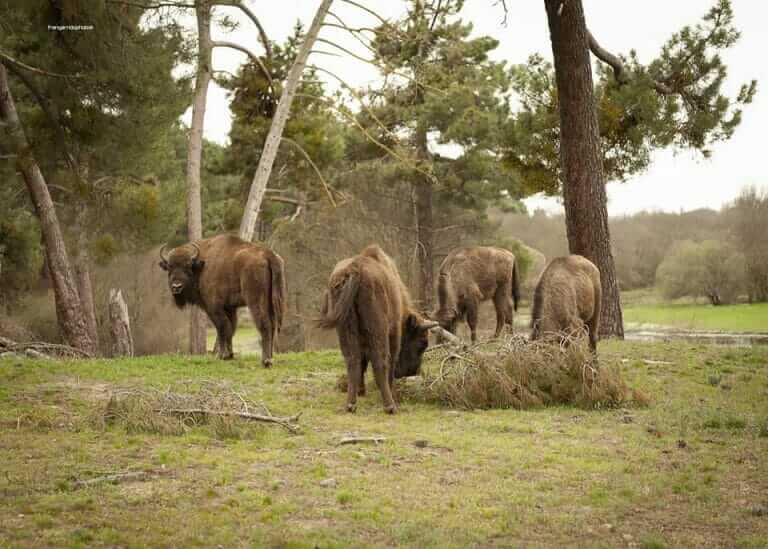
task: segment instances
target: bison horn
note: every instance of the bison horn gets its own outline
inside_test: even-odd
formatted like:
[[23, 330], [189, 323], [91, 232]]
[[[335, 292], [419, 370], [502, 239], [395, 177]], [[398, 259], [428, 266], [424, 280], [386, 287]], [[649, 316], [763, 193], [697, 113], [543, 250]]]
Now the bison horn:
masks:
[[167, 244], [163, 244], [159, 252], [161, 260], [165, 261], [166, 262], [168, 261], [168, 257], [166, 256], [164, 252], [165, 252], [167, 248]]
[[200, 250], [199, 246], [195, 243], [190, 243], [190, 245], [194, 248], [195, 252], [195, 254], [192, 258], [193, 261], [197, 259], [198, 258], [200, 254]]

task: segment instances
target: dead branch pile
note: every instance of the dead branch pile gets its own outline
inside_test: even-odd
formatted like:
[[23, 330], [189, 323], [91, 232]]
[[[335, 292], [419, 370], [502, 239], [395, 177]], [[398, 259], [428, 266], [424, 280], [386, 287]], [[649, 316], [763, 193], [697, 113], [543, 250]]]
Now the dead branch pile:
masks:
[[564, 337], [559, 344], [527, 341], [523, 336], [508, 336], [470, 346], [443, 345], [432, 348], [425, 357], [421, 381], [415, 384], [401, 383], [398, 389], [402, 399], [439, 404], [450, 408], [471, 409], [512, 408], [522, 409], [555, 404], [570, 404], [585, 408], [597, 408], [647, 404], [647, 397], [628, 388], [617, 366], [597, 361], [590, 352], [586, 338]]
[[300, 414], [289, 416], [276, 416], [262, 403], [255, 402], [228, 384], [213, 382], [203, 382], [199, 387], [190, 382], [183, 382], [178, 389], [169, 387], [164, 390], [154, 389], [122, 389], [113, 393], [97, 420], [104, 425], [117, 424], [124, 426], [128, 432], [145, 432], [174, 435], [180, 435], [195, 427], [206, 426], [219, 438], [247, 438], [253, 434], [252, 429], [254, 423], [279, 425], [293, 434], [299, 431], [298, 421]]
[[49, 358], [53, 357], [74, 358], [92, 358], [91, 354], [76, 348], [65, 345], [45, 342], [26, 342], [18, 343], [10, 339], [0, 336], [0, 354], [5, 353], [22, 353], [32, 358]]

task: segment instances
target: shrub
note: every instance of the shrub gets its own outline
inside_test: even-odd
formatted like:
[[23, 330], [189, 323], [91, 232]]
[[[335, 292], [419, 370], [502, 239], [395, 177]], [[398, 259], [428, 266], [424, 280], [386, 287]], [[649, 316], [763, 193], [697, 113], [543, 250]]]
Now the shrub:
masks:
[[541, 342], [529, 342], [518, 335], [458, 350], [442, 347], [430, 352], [425, 363], [421, 382], [412, 386], [406, 383], [400, 383], [403, 396], [411, 400], [435, 403], [451, 408], [477, 409], [508, 408], [522, 409], [546, 405], [569, 404], [585, 408], [613, 407], [634, 404], [644, 405], [649, 402], [646, 396], [627, 387], [617, 366], [597, 363], [590, 351], [585, 337], [569, 340], [567, 345], [557, 345]]

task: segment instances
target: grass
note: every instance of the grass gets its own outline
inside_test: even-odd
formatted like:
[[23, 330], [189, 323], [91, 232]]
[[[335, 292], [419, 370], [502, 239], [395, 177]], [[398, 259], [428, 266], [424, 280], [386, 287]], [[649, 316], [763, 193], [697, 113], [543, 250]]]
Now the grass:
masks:
[[735, 332], [768, 332], [768, 303], [717, 306], [689, 304], [659, 304], [629, 305], [624, 308], [624, 320], [629, 324], [650, 324], [659, 326], [695, 330]]
[[[253, 355], [224, 363], [208, 357], [158, 356], [119, 360], [47, 361], [0, 358], [0, 546], [128, 546], [384, 547], [397, 545], [420, 547], [511, 546], [765, 547], [768, 543], [768, 521], [749, 510], [768, 503], [768, 348], [729, 348], [681, 343], [610, 342], [601, 343], [601, 362], [618, 367], [629, 385], [651, 396], [650, 407], [593, 411], [559, 405], [528, 410], [456, 411], [425, 403], [403, 402], [398, 416], [386, 416], [369, 373], [368, 396], [359, 399], [357, 415], [344, 413], [344, 396], [334, 386], [343, 364], [337, 351], [279, 355], [272, 370], [262, 369]], [[275, 415], [301, 414], [302, 433], [294, 436], [277, 426], [255, 425], [243, 437], [206, 423], [171, 432], [132, 429], [93, 420], [103, 416], [111, 394], [121, 388], [166, 391], [182, 385], [188, 391], [201, 390], [212, 381], [227, 383], [248, 399], [264, 403]], [[151, 472], [141, 481], [84, 485], [79, 482], [123, 470]], [[386, 436], [382, 444], [337, 446], [336, 441], [349, 434]], [[722, 378], [716, 386], [707, 382], [713, 371]]]

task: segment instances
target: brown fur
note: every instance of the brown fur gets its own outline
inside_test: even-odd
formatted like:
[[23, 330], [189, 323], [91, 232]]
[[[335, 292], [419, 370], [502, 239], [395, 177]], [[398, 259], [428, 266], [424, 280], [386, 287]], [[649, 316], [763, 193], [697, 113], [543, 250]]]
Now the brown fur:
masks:
[[601, 287], [600, 272], [592, 262], [578, 254], [553, 259], [542, 274], [535, 289], [532, 313], [532, 340], [551, 334], [573, 334], [587, 328], [592, 351], [596, 351], [601, 309]]
[[512, 330], [514, 312], [518, 307], [520, 290], [518, 271], [514, 254], [504, 249], [493, 247], [465, 247], [455, 249], [445, 258], [440, 267], [438, 285], [439, 310], [434, 315], [443, 328], [454, 334], [458, 320], [466, 319], [471, 331], [471, 338], [474, 343], [477, 338], [476, 332], [479, 306], [482, 301], [493, 299], [497, 320], [495, 337], [499, 337], [504, 326], [509, 325]]
[[169, 273], [169, 283], [175, 302], [180, 308], [190, 304], [199, 306], [205, 311], [217, 330], [216, 350], [220, 359], [229, 359], [233, 358], [232, 341], [237, 325], [237, 309], [246, 305], [261, 335], [262, 361], [265, 367], [271, 365], [276, 337], [280, 330], [286, 307], [286, 286], [284, 274], [284, 263], [281, 257], [266, 247], [244, 241], [236, 236], [226, 234], [200, 240], [194, 243], [199, 249], [199, 256], [195, 259], [196, 248], [189, 243], [173, 249], [159, 265]]
[[392, 395], [393, 378], [418, 374], [421, 358], [428, 345], [428, 330], [437, 324], [427, 321], [415, 311], [408, 292], [401, 279], [394, 263], [377, 245], [371, 245], [354, 257], [338, 262], [330, 276], [319, 325], [325, 328], [336, 328], [341, 349], [347, 365], [347, 409], [351, 412], [355, 411], [357, 394], [364, 394], [364, 375], [368, 362], [372, 363], [375, 379], [381, 393], [385, 411], [394, 414], [396, 407]]

